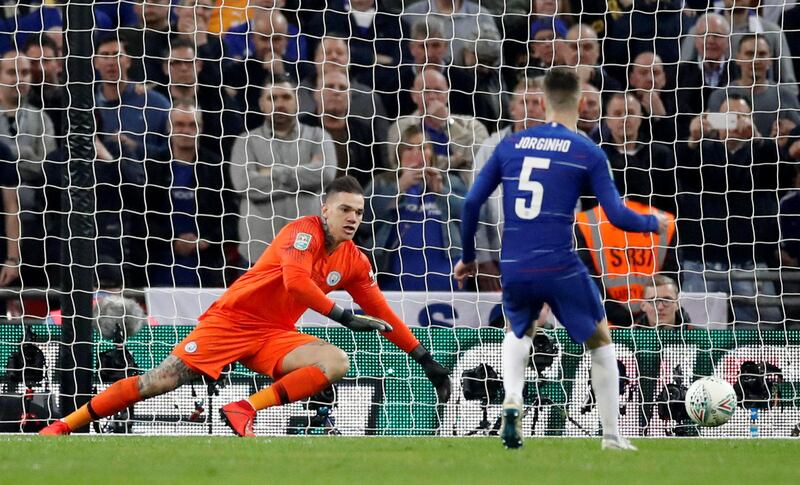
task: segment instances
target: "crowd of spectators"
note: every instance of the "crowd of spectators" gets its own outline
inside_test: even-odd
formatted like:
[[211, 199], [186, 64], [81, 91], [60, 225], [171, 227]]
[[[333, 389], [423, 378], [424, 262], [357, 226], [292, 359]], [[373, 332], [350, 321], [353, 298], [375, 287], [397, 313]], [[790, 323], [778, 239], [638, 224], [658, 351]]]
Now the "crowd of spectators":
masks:
[[[491, 1], [459, 0], [156, 0], [113, 2], [94, 2], [95, 148], [98, 272], [114, 287], [227, 285], [255, 261], [283, 226], [299, 216], [317, 213], [324, 185], [341, 173], [355, 176], [366, 189], [366, 218], [356, 241], [372, 256], [383, 289], [456, 291], [451, 269], [460, 256], [460, 208], [468, 188], [503, 136], [543, 123], [541, 76], [553, 65], [575, 66], [584, 84], [579, 128], [606, 152], [618, 190], [629, 201], [674, 215], [675, 275], [683, 292], [725, 292], [736, 296], [730, 318], [737, 322], [780, 322], [784, 315], [779, 307], [760, 308], [756, 299], [797, 287], [756, 279], [756, 269], [800, 267], [800, 212], [796, 163], [800, 158], [800, 108], [791, 35], [800, 30], [800, 12], [792, 1], [778, 6], [757, 0], [580, 1], [576, 0]], [[0, 285], [55, 286], [59, 279], [64, 203], [69, 98], [66, 90], [64, 14], [59, 1], [25, 0], [0, 8], [0, 168], [3, 208]], [[478, 238], [480, 273], [471, 290], [499, 291], [499, 242], [503, 218], [498, 192], [483, 210]], [[597, 201], [585, 196], [576, 212], [593, 211]], [[627, 322], [653, 317], [634, 310]], [[728, 278], [732, 269], [752, 277]]]

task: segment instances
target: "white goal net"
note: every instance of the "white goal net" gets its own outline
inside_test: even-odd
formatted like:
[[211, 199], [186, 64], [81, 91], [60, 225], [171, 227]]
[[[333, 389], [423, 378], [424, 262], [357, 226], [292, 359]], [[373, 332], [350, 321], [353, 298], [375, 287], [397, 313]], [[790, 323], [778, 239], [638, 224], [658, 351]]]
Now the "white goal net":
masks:
[[[78, 74], [65, 62], [69, 33], [64, 1], [4, 0], [0, 4], [0, 288], [0, 432], [34, 431], [43, 421], [60, 416], [64, 356], [78, 349], [62, 345], [61, 296], [71, 296], [61, 276], [72, 263], [61, 249], [86, 235], [71, 233], [65, 217], [79, 212], [92, 218], [96, 301], [122, 295], [135, 301], [145, 317], [131, 314], [92, 337], [92, 394], [123, 377], [152, 369], [193, 329], [199, 315], [262, 254], [282, 227], [301, 216], [319, 214], [323, 187], [337, 176], [352, 175], [366, 188], [366, 214], [355, 240], [372, 261], [377, 281], [392, 306], [437, 359], [452, 370], [453, 397], [442, 405], [419, 365], [379, 336], [356, 335], [309, 311], [298, 324], [301, 330], [328, 340], [349, 353], [352, 367], [334, 394], [260, 413], [257, 434], [407, 434], [456, 436], [496, 434], [502, 398], [500, 248], [503, 217], [499, 191], [482, 210], [476, 238], [480, 274], [462, 290], [451, 276], [462, 249], [460, 226], [464, 197], [502, 138], [543, 122], [542, 79], [552, 66], [575, 66], [583, 84], [579, 129], [605, 151], [616, 186], [634, 211], [669, 213], [671, 227], [655, 239], [615, 231], [588, 192], [576, 209], [575, 245], [603, 297], [620, 361], [622, 432], [635, 436], [783, 437], [800, 434], [800, 140], [799, 69], [800, 7], [784, 0], [616, 0], [611, 2], [556, 0], [102, 0], [93, 3], [91, 100], [72, 98], [69, 88]], [[555, 317], [546, 315], [526, 380], [526, 435], [596, 436], [600, 425], [590, 391], [588, 353], [570, 339]], [[237, 363], [219, 382], [198, 382], [138, 405], [91, 428], [94, 433], [175, 434], [227, 434], [217, 410], [271, 382]], [[741, 405], [724, 427], [697, 429], [682, 412], [682, 393], [695, 378], [714, 375], [736, 386]], [[86, 103], [93, 107], [93, 209], [86, 215], [69, 203], [78, 185], [69, 173], [72, 107]], [[346, 294], [333, 294], [344, 307], [352, 304]]]

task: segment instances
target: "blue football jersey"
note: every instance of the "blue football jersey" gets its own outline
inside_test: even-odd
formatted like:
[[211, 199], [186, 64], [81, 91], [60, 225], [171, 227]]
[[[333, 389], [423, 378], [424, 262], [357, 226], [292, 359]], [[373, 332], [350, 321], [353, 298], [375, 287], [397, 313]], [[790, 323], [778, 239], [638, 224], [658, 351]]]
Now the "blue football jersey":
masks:
[[608, 161], [603, 151], [585, 136], [556, 123], [548, 123], [509, 135], [496, 148], [492, 156], [478, 176], [466, 199], [462, 215], [463, 260], [469, 262], [475, 260], [474, 237], [480, 208], [497, 186], [502, 183], [505, 224], [502, 237], [501, 261], [505, 277], [509, 271], [560, 271], [578, 262], [573, 249], [573, 228], [575, 210], [581, 195], [587, 187], [595, 194], [613, 224], [621, 229], [632, 232], [650, 232], [658, 230], [658, 220], [653, 216], [645, 216], [632, 211], [624, 206], [611, 176]]

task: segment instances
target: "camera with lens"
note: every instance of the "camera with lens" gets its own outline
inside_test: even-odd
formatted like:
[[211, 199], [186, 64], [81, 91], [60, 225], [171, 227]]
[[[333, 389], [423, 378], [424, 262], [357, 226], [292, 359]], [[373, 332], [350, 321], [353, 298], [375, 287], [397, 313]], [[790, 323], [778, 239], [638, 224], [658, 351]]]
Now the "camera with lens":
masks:
[[[94, 307], [97, 329], [103, 338], [112, 342], [114, 347], [99, 354], [98, 359], [98, 374], [102, 383], [111, 384], [126, 378], [138, 375], [139, 371], [133, 355], [127, 348], [125, 344], [127, 338], [137, 333], [146, 324], [146, 316], [140, 305], [133, 299], [115, 295], [98, 297]], [[131, 406], [110, 417], [93, 423], [94, 430], [99, 433], [116, 434], [126, 434], [132, 431], [134, 408]]]
[[680, 364], [673, 371], [673, 381], [665, 385], [657, 397], [656, 400], [659, 418], [667, 422], [675, 421], [676, 425], [666, 430], [667, 436], [686, 437], [692, 437], [699, 436], [699, 431], [696, 425], [693, 424], [686, 410], [685, 403], [688, 387], [683, 384], [684, 378]]
[[737, 399], [741, 406], [748, 409], [769, 409], [779, 400], [780, 395], [777, 384], [783, 381], [782, 370], [775, 365], [765, 362], [746, 361], [741, 364], [738, 378], [735, 387]]
[[[466, 434], [471, 435], [481, 433], [492, 435], [497, 435], [500, 425], [500, 418], [496, 419], [493, 425], [488, 418], [488, 405], [501, 404], [504, 398], [504, 391], [502, 379], [493, 367], [485, 363], [480, 363], [474, 367], [463, 371], [461, 380], [463, 397], [467, 400], [480, 402], [482, 414], [482, 418], [477, 428]], [[539, 408], [544, 405], [552, 405], [553, 401], [540, 393], [540, 386], [544, 378], [543, 374], [553, 363], [558, 352], [558, 348], [546, 334], [538, 333], [533, 339], [533, 351], [529, 363], [537, 373], [536, 383], [525, 382], [522, 394], [525, 402], [533, 407], [533, 413], [532, 428], [535, 428], [539, 415]]]
[[492, 366], [484, 363], [481, 363], [476, 366], [462, 372], [462, 391], [465, 399], [470, 400], [478, 400], [485, 404], [498, 404], [502, 402], [503, 398], [503, 388], [502, 381], [498, 374]]
[[552, 366], [558, 353], [558, 348], [551, 338], [542, 332], [538, 332], [533, 339], [533, 351], [531, 359], [531, 363], [539, 378], [541, 379], [545, 371]]
[[[6, 384], [4, 393], [0, 398], [0, 432], [37, 432], [47, 425], [47, 419], [56, 412], [55, 398], [48, 388], [48, 383], [45, 379], [46, 363], [45, 355], [39, 346], [34, 343], [38, 339], [27, 325], [20, 347], [8, 357], [4, 379]], [[44, 383], [44, 392], [33, 390]]]

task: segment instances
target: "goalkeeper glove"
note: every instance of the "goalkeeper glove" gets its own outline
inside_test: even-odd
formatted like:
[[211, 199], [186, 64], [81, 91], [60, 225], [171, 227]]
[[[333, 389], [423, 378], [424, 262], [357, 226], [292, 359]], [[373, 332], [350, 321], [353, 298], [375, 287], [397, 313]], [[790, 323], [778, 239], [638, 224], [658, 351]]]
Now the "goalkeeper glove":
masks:
[[327, 317], [339, 323], [353, 331], [371, 331], [376, 330], [382, 332], [389, 332], [394, 329], [386, 322], [380, 319], [365, 315], [358, 315], [343, 309], [335, 304], [333, 308], [329, 313]]

